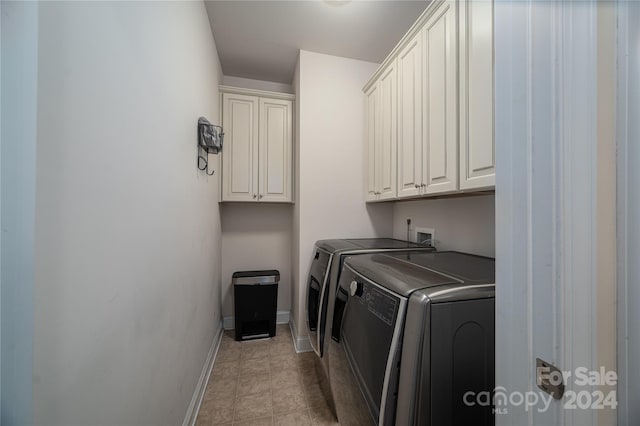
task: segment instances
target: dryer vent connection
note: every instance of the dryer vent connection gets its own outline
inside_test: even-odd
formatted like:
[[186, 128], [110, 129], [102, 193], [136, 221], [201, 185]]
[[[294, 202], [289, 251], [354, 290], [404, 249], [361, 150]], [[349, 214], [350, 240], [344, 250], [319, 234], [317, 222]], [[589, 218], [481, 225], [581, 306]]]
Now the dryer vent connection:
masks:
[[413, 241], [423, 245], [428, 246], [435, 247], [435, 229], [432, 228], [416, 227], [414, 233], [414, 237]]

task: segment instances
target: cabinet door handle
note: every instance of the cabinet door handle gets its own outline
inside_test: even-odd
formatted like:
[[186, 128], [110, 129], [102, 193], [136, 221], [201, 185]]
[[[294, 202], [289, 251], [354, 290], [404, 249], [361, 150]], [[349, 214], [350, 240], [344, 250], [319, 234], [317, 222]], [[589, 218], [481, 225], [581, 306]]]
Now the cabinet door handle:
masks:
[[423, 183], [419, 186], [423, 187], [426, 187], [426, 184]]
[[420, 188], [421, 185], [417, 184], [415, 184], [414, 187], [416, 188]]
[[253, 197], [253, 199], [256, 199], [257, 196], [254, 192]]
[[258, 199], [262, 199], [263, 197], [263, 196], [261, 193], [258, 197]]

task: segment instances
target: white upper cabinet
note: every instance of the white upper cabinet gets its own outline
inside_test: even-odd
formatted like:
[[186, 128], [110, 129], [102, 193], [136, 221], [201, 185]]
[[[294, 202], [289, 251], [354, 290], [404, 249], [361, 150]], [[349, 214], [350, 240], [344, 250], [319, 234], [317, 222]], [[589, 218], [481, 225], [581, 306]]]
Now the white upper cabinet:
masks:
[[222, 201], [253, 202], [292, 202], [292, 177], [293, 173], [292, 152], [292, 95], [273, 94], [233, 88], [221, 87], [222, 95], [222, 121], [225, 134], [222, 155]]
[[424, 123], [423, 176], [427, 194], [432, 194], [456, 191], [458, 187], [458, 173], [457, 90], [456, 6], [455, 2], [447, 1], [441, 3], [425, 24], [424, 33], [425, 52], [424, 69], [425, 84], [424, 91]]
[[[456, 0], [434, 0], [384, 62], [364, 88], [367, 104], [367, 201], [372, 201], [445, 194], [493, 188], [495, 179], [495, 156], [493, 128], [493, 40], [492, 1]], [[395, 183], [395, 190], [388, 187]]]
[[396, 198], [396, 177], [397, 125], [397, 76], [395, 62], [388, 65], [381, 75], [379, 80], [366, 89], [367, 120], [366, 133], [366, 160], [367, 164], [366, 173], [366, 192], [365, 197], [367, 201], [381, 201]]
[[379, 83], [380, 108], [379, 109], [380, 115], [378, 118], [380, 131], [377, 145], [379, 154], [377, 159], [378, 167], [378, 200], [384, 200], [396, 198], [396, 164], [397, 142], [397, 76], [395, 62], [392, 62], [382, 74]]
[[374, 83], [365, 94], [366, 98], [366, 175], [365, 179], [366, 185], [366, 193], [365, 195], [366, 201], [376, 201], [379, 192], [376, 179], [379, 173], [376, 171], [378, 164], [376, 160], [378, 156], [377, 152], [378, 126], [378, 121], [377, 117], [378, 113], [378, 85]]
[[424, 33], [417, 34], [398, 54], [398, 134], [397, 165], [398, 169], [397, 178], [397, 194], [399, 198], [420, 195], [425, 185], [423, 181], [422, 166], [423, 133], [423, 59]]
[[260, 161], [258, 168], [260, 175], [258, 188], [260, 201], [281, 202], [292, 202], [292, 105], [291, 101], [276, 99], [260, 98], [259, 103], [260, 108], [259, 157]]
[[493, 188], [495, 184], [494, 104], [493, 99], [494, 82], [493, 77], [493, 1], [476, 1], [464, 0], [459, 3], [459, 11], [460, 43], [459, 47], [460, 85], [460, 190]]
[[257, 199], [258, 181], [258, 98], [254, 96], [249, 96], [231, 93], [223, 93], [223, 130], [225, 134], [223, 142], [222, 159], [222, 167], [223, 171], [222, 180], [223, 189], [222, 194], [222, 201], [252, 201]]

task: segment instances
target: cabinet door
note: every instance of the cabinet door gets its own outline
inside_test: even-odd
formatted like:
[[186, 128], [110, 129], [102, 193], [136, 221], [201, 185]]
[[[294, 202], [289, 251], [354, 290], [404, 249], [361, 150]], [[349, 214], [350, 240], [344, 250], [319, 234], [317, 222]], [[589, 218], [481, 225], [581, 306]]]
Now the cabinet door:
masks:
[[427, 22], [424, 29], [425, 57], [423, 62], [425, 69], [425, 122], [423, 158], [423, 174], [425, 181], [427, 194], [457, 191], [458, 187], [458, 179], [457, 94], [456, 89], [457, 85], [456, 12], [456, 3], [451, 0], [442, 3]]
[[378, 85], [374, 83], [365, 95], [366, 103], [366, 147], [365, 151], [366, 179], [365, 177], [366, 186], [365, 197], [366, 201], [373, 201], [377, 199], [377, 178], [376, 174], [377, 164], [377, 158], [376, 151], [378, 132], [379, 134], [377, 117], [378, 111]]
[[225, 134], [222, 156], [222, 201], [256, 201], [258, 196], [258, 142], [257, 138], [258, 118], [258, 98], [253, 96], [223, 93], [223, 126]]
[[378, 191], [378, 200], [392, 199], [396, 197], [396, 170], [397, 130], [397, 80], [396, 65], [393, 61], [380, 76], [379, 85], [379, 98], [380, 102], [379, 109], [380, 131], [377, 146], [377, 167], [376, 171]]
[[258, 197], [259, 201], [280, 202], [292, 202], [292, 101], [260, 98], [259, 105], [260, 110], [259, 155], [260, 159], [258, 168], [260, 175]]
[[491, 188], [495, 186], [495, 163], [493, 82], [493, 1], [474, 1], [466, 0], [459, 2], [460, 56], [460, 189]]
[[397, 164], [398, 170], [397, 177], [398, 181], [397, 194], [399, 198], [418, 195], [421, 191], [422, 175], [422, 128], [423, 120], [422, 63], [423, 35], [419, 34], [401, 50], [398, 56], [398, 137]]

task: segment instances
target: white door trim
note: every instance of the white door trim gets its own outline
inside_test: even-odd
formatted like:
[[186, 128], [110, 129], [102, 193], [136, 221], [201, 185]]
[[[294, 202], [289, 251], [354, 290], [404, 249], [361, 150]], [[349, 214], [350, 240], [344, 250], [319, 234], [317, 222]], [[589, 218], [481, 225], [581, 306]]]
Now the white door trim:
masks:
[[[611, 83], [610, 77], [599, 63], [599, 42], [612, 31], [605, 21], [599, 22], [601, 7], [596, 1], [558, 3], [530, 1], [525, 2], [497, 1], [494, 14], [496, 105], [495, 110], [497, 175], [496, 180], [496, 383], [508, 392], [539, 392], [535, 379], [535, 359], [539, 357], [554, 364], [562, 370], [574, 372], [580, 366], [594, 371], [600, 366], [615, 370], [615, 333], [609, 329], [615, 322], [615, 233], [611, 231], [611, 217], [615, 227], [615, 165], [609, 164], [616, 147], [612, 138], [605, 141], [610, 119], [600, 107], [599, 88]], [[496, 415], [496, 425], [591, 425], [615, 423], [615, 412], [608, 410], [566, 410], [563, 400], [552, 402], [546, 410], [541, 404], [525, 410], [524, 406], [508, 405], [506, 413]], [[576, 386], [574, 378], [567, 381], [567, 391], [593, 390], [597, 387]]]
[[640, 136], [640, 124], [637, 119], [637, 115], [640, 110], [640, 85], [635, 77], [640, 70], [640, 5], [632, 2], [618, 1], [617, 28], [618, 53], [617, 58], [617, 144], [618, 148], [617, 167], [617, 235], [618, 267], [617, 271], [618, 343], [618, 372], [619, 376], [618, 391], [618, 425], [623, 426], [635, 425], [640, 422], [640, 410], [637, 405], [637, 397], [640, 393], [640, 327], [640, 312], [637, 308], [637, 301], [640, 296], [640, 266], [637, 262], [640, 251], [640, 230], [637, 219], [640, 212], [640, 199], [638, 195], [637, 184], [640, 175], [637, 170], [640, 158], [638, 143]]

